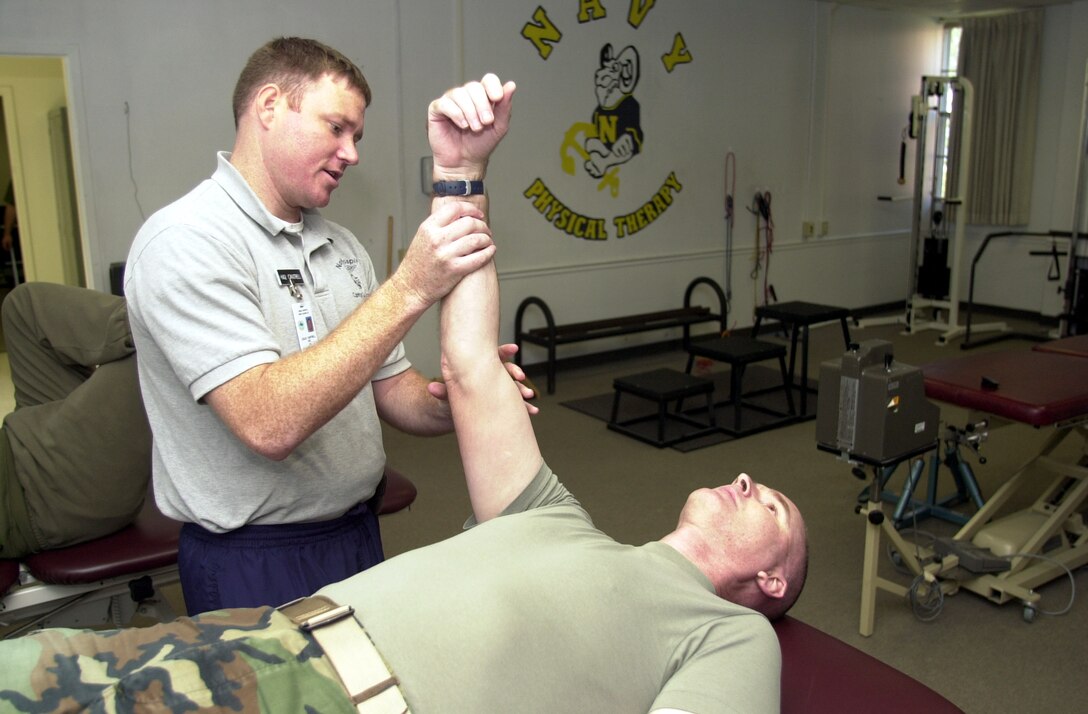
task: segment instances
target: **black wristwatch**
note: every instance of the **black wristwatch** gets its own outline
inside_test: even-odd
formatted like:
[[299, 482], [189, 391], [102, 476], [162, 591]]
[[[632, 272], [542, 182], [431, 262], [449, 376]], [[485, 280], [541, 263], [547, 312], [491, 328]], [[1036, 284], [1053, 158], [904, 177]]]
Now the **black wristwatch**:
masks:
[[484, 185], [482, 180], [451, 180], [447, 181], [438, 181], [433, 184], [433, 191], [435, 196], [458, 196], [481, 195], [484, 193]]

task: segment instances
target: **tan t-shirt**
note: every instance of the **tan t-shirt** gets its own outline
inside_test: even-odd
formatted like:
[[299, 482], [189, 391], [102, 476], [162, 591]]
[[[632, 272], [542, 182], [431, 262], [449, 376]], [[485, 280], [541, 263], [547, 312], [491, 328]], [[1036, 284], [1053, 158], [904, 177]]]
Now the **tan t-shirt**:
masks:
[[779, 711], [780, 653], [774, 631], [763, 615], [719, 598], [707, 578], [693, 564], [669, 546], [655, 541], [638, 547], [618, 543], [594, 527], [587, 513], [546, 466], [504, 514], [447, 540], [399, 556], [320, 592], [352, 607], [395, 673], [413, 713], [506, 711], [529, 712], [587, 711], [648, 712], [655, 708], [674, 708], [697, 713]]

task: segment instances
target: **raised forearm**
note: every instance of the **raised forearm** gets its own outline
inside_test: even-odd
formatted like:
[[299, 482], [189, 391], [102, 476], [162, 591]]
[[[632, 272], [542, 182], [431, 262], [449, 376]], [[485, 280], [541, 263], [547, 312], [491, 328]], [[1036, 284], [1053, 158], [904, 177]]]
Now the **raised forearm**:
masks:
[[481, 522], [499, 515], [525, 488], [539, 469], [542, 459], [530, 419], [517, 383], [511, 379], [498, 354], [499, 295], [496, 268], [492, 262], [464, 278], [443, 301], [441, 316], [442, 367], [474, 516]]

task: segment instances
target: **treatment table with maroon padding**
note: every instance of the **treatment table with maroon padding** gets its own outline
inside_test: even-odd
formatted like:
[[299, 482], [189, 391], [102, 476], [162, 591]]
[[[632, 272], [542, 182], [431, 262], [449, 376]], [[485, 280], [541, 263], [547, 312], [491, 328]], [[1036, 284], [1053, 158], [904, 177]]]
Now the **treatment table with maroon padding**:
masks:
[[[139, 613], [160, 621], [173, 619], [176, 614], [158, 592], [163, 586], [177, 581], [177, 546], [181, 524], [160, 513], [150, 489], [142, 509], [132, 524], [108, 536], [60, 549], [37, 553], [19, 560], [0, 560], [0, 619], [5, 623], [21, 622], [22, 626], [4, 635], [14, 636], [34, 627], [90, 627], [106, 624], [121, 628]], [[379, 515], [395, 512], [409, 506], [415, 500], [416, 488], [412, 481], [391, 467], [387, 467], [384, 493]]]
[[784, 714], [836, 714], [859, 712], [878, 712], [882, 714], [914, 714], [918, 712], [937, 714], [961, 712], [959, 708], [932, 689], [866, 653], [832, 636], [787, 615], [774, 622], [782, 653], [781, 710]]
[[[1033, 347], [973, 354], [941, 361], [923, 367], [926, 397], [968, 410], [970, 422], [988, 423], [990, 428], [1008, 423], [1052, 431], [1037, 453], [1028, 457], [951, 538], [937, 540], [932, 548], [908, 546], [888, 528], [883, 528], [906, 565], [916, 576], [913, 592], [875, 576], [875, 563], [866, 562], [866, 582], [863, 586], [861, 633], [871, 635], [873, 624], [872, 601], [877, 588], [938, 602], [962, 587], [1000, 605], [1014, 599], [1022, 602], [1024, 620], [1034, 620], [1040, 596], [1033, 589], [1088, 563], [1088, 529], [1080, 512], [1088, 493], [1088, 459], [1088, 335], [1037, 344]], [[1030, 506], [1008, 513], [1006, 508], [1013, 496], [1038, 491], [1040, 479], [1049, 479]], [[1056, 458], [1055, 449], [1071, 436], [1079, 437], [1073, 457]], [[872, 523], [876, 506], [864, 511]]]

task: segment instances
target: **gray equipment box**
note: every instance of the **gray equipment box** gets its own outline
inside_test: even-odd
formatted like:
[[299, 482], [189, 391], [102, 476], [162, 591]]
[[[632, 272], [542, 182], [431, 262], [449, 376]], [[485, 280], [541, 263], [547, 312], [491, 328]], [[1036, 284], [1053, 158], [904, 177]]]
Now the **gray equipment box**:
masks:
[[816, 438], [818, 447], [866, 463], [891, 464], [923, 452], [936, 444], [940, 409], [925, 398], [923, 374], [919, 368], [898, 363], [894, 360], [891, 343], [881, 340], [868, 340], [855, 345], [840, 358], [822, 363], [819, 376], [819, 400], [817, 409]]

